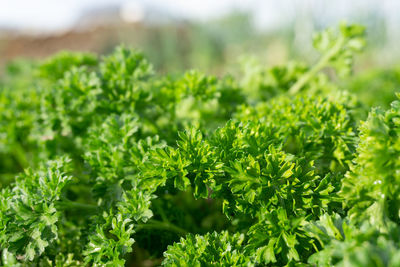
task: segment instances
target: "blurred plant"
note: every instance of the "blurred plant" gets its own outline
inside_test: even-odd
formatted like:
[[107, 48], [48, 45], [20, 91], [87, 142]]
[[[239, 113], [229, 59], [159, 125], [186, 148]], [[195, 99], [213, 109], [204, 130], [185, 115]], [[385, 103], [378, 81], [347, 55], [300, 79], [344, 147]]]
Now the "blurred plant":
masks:
[[[290, 266], [311, 264], [326, 265], [396, 265], [399, 259], [398, 236], [399, 227], [398, 148], [399, 103], [394, 101], [390, 110], [373, 109], [365, 122], [359, 122], [359, 115], [362, 111], [356, 95], [339, 91], [337, 86], [326, 74], [319, 72], [326, 67], [334, 67], [339, 74], [349, 74], [354, 54], [363, 46], [363, 27], [341, 24], [339, 31], [327, 30], [316, 37], [315, 46], [323, 54], [315, 66], [293, 63], [281, 67], [265, 68], [251, 64], [243, 80], [237, 81], [231, 76], [218, 77], [191, 70], [178, 75], [168, 76], [157, 74], [142, 53], [120, 45], [110, 55], [99, 58], [91, 54], [62, 53], [27, 71], [16, 72], [2, 85], [0, 101], [0, 156], [11, 160], [1, 162], [1, 173], [17, 174], [15, 180], [1, 175], [0, 212], [0, 242], [3, 266], [40, 266], [121, 266], [131, 264], [134, 259], [147, 258], [167, 266], [258, 266], [269, 265]], [[14, 80], [21, 75], [32, 81], [32, 87], [21, 88]]]

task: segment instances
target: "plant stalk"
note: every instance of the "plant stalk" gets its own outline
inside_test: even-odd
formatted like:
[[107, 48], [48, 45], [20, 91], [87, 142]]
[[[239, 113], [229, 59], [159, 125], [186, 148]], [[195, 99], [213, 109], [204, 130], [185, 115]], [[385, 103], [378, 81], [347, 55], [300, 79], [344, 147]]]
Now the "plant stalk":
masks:
[[160, 230], [164, 230], [177, 233], [178, 234], [181, 236], [188, 234], [188, 231], [175, 225], [168, 222], [163, 222], [156, 220], [152, 220], [147, 223], [138, 225], [134, 228], [138, 231], [143, 230], [155, 230], [153, 229]]
[[63, 200], [57, 204], [60, 209], [67, 210], [78, 210], [93, 211], [97, 211], [98, 207], [94, 205], [90, 204], [81, 203], [68, 200]]
[[345, 38], [344, 37], [340, 37], [337, 43], [332, 47], [330, 51], [323, 56], [311, 69], [302, 76], [296, 82], [289, 90], [289, 94], [293, 95], [299, 92], [310, 80], [312, 78], [321, 70], [326, 67], [330, 60], [334, 57], [339, 53], [343, 46], [345, 42]]

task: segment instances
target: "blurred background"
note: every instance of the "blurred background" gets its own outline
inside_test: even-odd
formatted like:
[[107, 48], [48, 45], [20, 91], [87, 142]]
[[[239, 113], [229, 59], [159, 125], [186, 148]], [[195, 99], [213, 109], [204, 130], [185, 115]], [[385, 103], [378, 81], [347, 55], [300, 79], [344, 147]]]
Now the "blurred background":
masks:
[[194, 68], [215, 74], [227, 71], [227, 67], [233, 67], [244, 57], [252, 57], [269, 66], [283, 64], [289, 59], [296, 59], [312, 63], [315, 58], [311, 37], [313, 32], [329, 26], [336, 26], [338, 22], [344, 20], [363, 24], [367, 27], [368, 39], [368, 50], [356, 61], [356, 69], [365, 69], [377, 67], [387, 67], [395, 65], [399, 61], [400, 17], [400, 0], [337, 0], [333, 1], [323, 0], [217, 0], [71, 0], [65, 1], [43, 0], [0, 0], [0, 68], [3, 72], [6, 63], [20, 58], [29, 59], [43, 58], [62, 50], [90, 51], [102, 54], [107, 53], [118, 44], [123, 43], [141, 49], [160, 72], [174, 72], [190, 68]]

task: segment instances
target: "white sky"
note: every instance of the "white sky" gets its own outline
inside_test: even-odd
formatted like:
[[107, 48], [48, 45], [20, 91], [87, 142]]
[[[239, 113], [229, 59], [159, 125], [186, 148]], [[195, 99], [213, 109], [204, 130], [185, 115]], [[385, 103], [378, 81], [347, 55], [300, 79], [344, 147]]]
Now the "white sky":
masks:
[[98, 5], [106, 5], [114, 2], [119, 3], [124, 2], [120, 0], [41, 0], [0, 0], [0, 26], [18, 27], [27, 28], [33, 28], [56, 29], [70, 26], [80, 15], [85, 8]]
[[311, 9], [318, 10], [317, 15], [330, 17], [333, 14], [339, 17], [346, 17], [350, 11], [355, 12], [360, 12], [364, 9], [373, 7], [385, 12], [392, 13], [392, 17], [400, 17], [400, 0], [0, 0], [0, 27], [15, 27], [27, 29], [34, 29], [51, 30], [62, 29], [70, 27], [85, 9], [131, 2], [136, 2], [145, 5], [157, 7], [160, 10], [165, 10], [170, 13], [188, 18], [202, 19], [223, 14], [235, 9], [250, 10], [255, 16], [256, 22], [266, 27], [270, 27], [277, 23], [287, 21], [294, 16], [307, 9]]
[[[76, 19], [80, 16], [83, 10], [92, 7], [99, 7], [130, 2], [127, 0], [30, 0], [0, 0], [0, 26], [18, 27], [27, 28], [37, 28], [54, 29], [67, 27], [73, 24]], [[153, 6], [170, 11], [171, 13], [187, 17], [202, 18], [219, 14], [224, 11], [237, 6], [242, 7], [247, 6], [251, 6], [254, 1], [226, 0], [136, 0], [130, 0], [146, 5]]]

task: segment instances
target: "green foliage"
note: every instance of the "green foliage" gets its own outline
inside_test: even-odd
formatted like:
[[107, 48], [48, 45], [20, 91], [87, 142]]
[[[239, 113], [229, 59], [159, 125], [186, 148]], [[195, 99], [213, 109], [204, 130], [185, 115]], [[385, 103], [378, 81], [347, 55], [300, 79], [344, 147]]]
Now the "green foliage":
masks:
[[313, 241], [301, 226], [306, 219], [302, 217], [288, 218], [285, 209], [278, 208], [272, 212], [266, 213], [260, 222], [250, 227], [248, 234], [249, 238], [248, 244], [246, 247], [246, 251], [260, 264], [271, 264], [269, 263], [280, 264], [285, 263], [289, 265], [296, 262], [299, 262], [301, 258], [306, 258], [313, 249], [312, 245]]
[[[264, 101], [287, 91], [308, 69], [306, 65], [298, 62], [290, 62], [283, 66], [277, 66], [268, 68], [259, 64], [259, 62], [254, 58], [247, 58], [242, 63], [243, 72], [242, 85], [251, 102], [255, 102]], [[307, 86], [311, 86], [310, 82]]]
[[306, 228], [311, 234], [315, 238], [319, 241], [323, 248], [318, 252], [314, 254], [309, 258], [308, 262], [318, 266], [399, 266], [400, 255], [399, 238], [399, 225], [391, 224], [388, 231], [380, 232], [375, 226], [365, 223], [360, 226], [355, 225], [347, 219], [343, 219], [338, 215], [328, 215], [324, 214], [320, 220], [309, 224]]
[[90, 235], [88, 244], [83, 252], [86, 257], [85, 260], [86, 263], [92, 263], [92, 266], [124, 266], [125, 261], [122, 257], [127, 253], [132, 251], [132, 244], [135, 242], [131, 236], [134, 232], [129, 219], [123, 219], [121, 215], [113, 216], [109, 214], [103, 214], [104, 222], [96, 226], [96, 232]]
[[363, 72], [361, 74], [351, 77], [351, 79], [344, 81], [342, 87], [356, 94], [358, 99], [365, 105], [367, 109], [378, 106], [385, 109], [390, 108], [390, 103], [394, 101], [396, 98], [393, 92], [398, 90], [400, 86], [400, 68], [397, 66], [393, 68], [378, 69], [374, 69]]
[[119, 112], [130, 108], [134, 108], [135, 104], [148, 95], [147, 88], [149, 84], [145, 82], [150, 78], [153, 73], [151, 64], [149, 64], [142, 54], [134, 50], [121, 46], [116, 48], [113, 54], [104, 58], [100, 64], [99, 69], [102, 82], [103, 96], [104, 106], [108, 109]]
[[97, 65], [97, 56], [93, 54], [86, 53], [62, 51], [55, 55], [51, 58], [45, 61], [39, 66], [37, 75], [42, 78], [50, 80], [54, 82], [63, 77], [65, 73], [75, 67], [87, 66], [88, 67]]
[[326, 57], [327, 64], [329, 64], [335, 68], [339, 75], [349, 75], [353, 61], [354, 52], [360, 51], [365, 45], [364, 33], [365, 31], [364, 27], [359, 25], [348, 25], [344, 23], [341, 23], [338, 31], [332, 28], [319, 33], [314, 36], [313, 44], [316, 49], [324, 55], [324, 60]]
[[180, 242], [168, 247], [168, 249], [164, 254], [165, 258], [163, 262], [163, 266], [254, 266], [248, 257], [245, 256], [243, 250], [243, 243], [245, 238], [243, 234], [231, 234], [225, 231], [220, 233], [215, 232], [206, 234], [205, 236], [189, 234], [186, 238], [182, 238]]
[[351, 98], [345, 95], [331, 98], [312, 96], [297, 96], [294, 98], [285, 95], [274, 98], [269, 101], [250, 107], [244, 106], [239, 109], [235, 116], [239, 121], [257, 120], [261, 123], [273, 126], [273, 135], [278, 137], [277, 144], [280, 143], [287, 152], [315, 160], [319, 171], [325, 174], [327, 170], [341, 171], [346, 170], [349, 161], [352, 157], [355, 147], [355, 136], [354, 129], [356, 124], [353, 112], [354, 106]]
[[217, 77], [193, 70], [172, 76], [157, 74], [141, 52], [121, 46], [107, 56], [99, 57], [89, 54], [63, 52], [43, 62], [26, 65], [17, 62], [9, 67], [7, 77], [0, 84], [0, 244], [2, 266], [140, 266], [144, 264], [174, 266], [397, 266], [400, 258], [399, 237], [400, 222], [399, 139], [400, 103], [395, 101], [388, 111], [374, 107], [364, 122], [365, 107], [360, 104], [360, 95], [339, 90], [339, 86], [321, 71], [328, 66], [334, 68], [339, 75], [350, 73], [353, 57], [364, 45], [363, 27], [343, 24], [338, 31], [330, 29], [315, 36], [314, 45], [323, 55], [313, 67], [300, 62], [269, 68], [252, 63], [246, 66], [245, 75], [239, 79], [229, 76]]
[[66, 175], [63, 170], [68, 162], [67, 158], [56, 161], [51, 161], [37, 172], [34, 172], [28, 169], [25, 173], [18, 176], [11, 191], [3, 190], [1, 197], [2, 201], [1, 211], [2, 215], [2, 224], [0, 230], [2, 234], [1, 242], [4, 247], [21, 259], [32, 260], [43, 253], [47, 247], [53, 243], [57, 238], [57, 223], [60, 217], [58, 204], [67, 184], [71, 181], [71, 177]]
[[300, 78], [296, 82], [289, 90], [292, 95], [298, 92], [309, 83], [316, 79], [319, 71], [329, 66], [335, 69], [339, 76], [345, 76], [351, 73], [351, 70], [353, 61], [354, 53], [362, 50], [365, 45], [365, 30], [363, 26], [357, 25], [348, 25], [345, 23], [341, 23], [338, 30], [331, 28], [315, 35], [313, 45], [318, 51], [322, 53], [322, 56], [319, 61]]
[[400, 222], [398, 211], [400, 207], [399, 189], [399, 172], [400, 166], [397, 159], [400, 155], [400, 105], [398, 101], [392, 102], [392, 108], [385, 112], [379, 109], [375, 109], [371, 111], [367, 120], [360, 126], [360, 138], [357, 150], [358, 153], [351, 171], [347, 175], [343, 182], [342, 193], [346, 206], [350, 209], [349, 212], [350, 217], [358, 220], [370, 219], [373, 224], [384, 227], [388, 219], [397, 223]]

